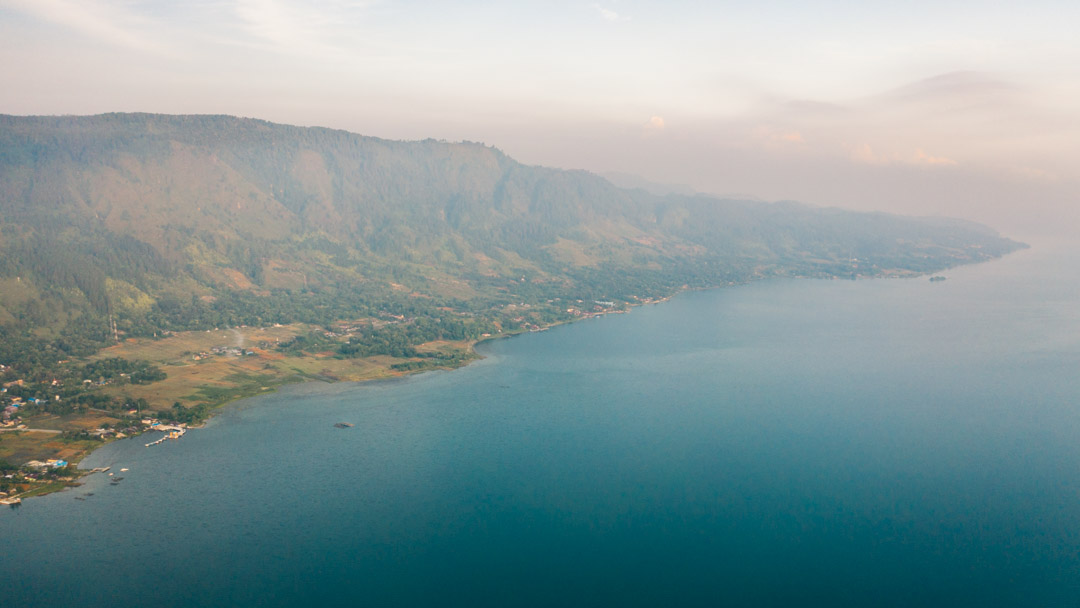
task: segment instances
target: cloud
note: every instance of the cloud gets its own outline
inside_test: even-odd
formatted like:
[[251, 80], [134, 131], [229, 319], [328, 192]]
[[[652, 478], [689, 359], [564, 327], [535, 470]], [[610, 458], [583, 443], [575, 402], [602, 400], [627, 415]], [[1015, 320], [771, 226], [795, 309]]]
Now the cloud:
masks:
[[113, 4], [88, 0], [81, 1], [59, 0], [2, 0], [1, 5], [49, 23], [70, 29], [109, 45], [122, 47], [143, 52], [171, 55], [172, 51], [161, 43], [159, 39], [149, 33], [155, 24], [144, 18], [127, 12]]
[[948, 158], [928, 155], [921, 149], [917, 149], [914, 154], [911, 161], [913, 164], [947, 166], [954, 166], [958, 164], [955, 160]]
[[902, 86], [887, 93], [883, 97], [901, 101], [913, 101], [935, 103], [966, 103], [1002, 101], [1019, 92], [1021, 87], [986, 73], [967, 71], [959, 71], [941, 74]]
[[869, 144], [863, 144], [852, 149], [850, 156], [851, 160], [859, 164], [880, 165], [887, 164], [886, 160], [876, 154]]
[[799, 130], [779, 129], [769, 126], [757, 126], [750, 133], [751, 137], [764, 144], [770, 146], [800, 146], [806, 143], [805, 138]]
[[324, 45], [318, 42], [311, 29], [309, 21], [312, 15], [299, 13], [285, 3], [272, 0], [236, 0], [234, 7], [235, 15], [240, 19], [243, 29], [253, 36], [268, 42], [277, 47], [283, 47], [296, 50], [320, 51]]
[[898, 155], [888, 156], [879, 154], [868, 144], [863, 144], [852, 149], [849, 157], [855, 163], [882, 166], [886, 165], [901, 164], [929, 166], [955, 166], [959, 164], [956, 160], [950, 158], [930, 155], [920, 148], [909, 155]]
[[603, 7], [598, 4], [592, 4], [593, 7], [604, 19], [612, 22], [629, 20], [628, 17], [621, 16], [613, 10]]
[[357, 33], [349, 28], [357, 23], [365, 10], [377, 3], [373, 0], [365, 1], [290, 2], [285, 0], [232, 0], [232, 9], [241, 31], [257, 41], [259, 46], [268, 47], [280, 53], [324, 60], [338, 60], [346, 57]]

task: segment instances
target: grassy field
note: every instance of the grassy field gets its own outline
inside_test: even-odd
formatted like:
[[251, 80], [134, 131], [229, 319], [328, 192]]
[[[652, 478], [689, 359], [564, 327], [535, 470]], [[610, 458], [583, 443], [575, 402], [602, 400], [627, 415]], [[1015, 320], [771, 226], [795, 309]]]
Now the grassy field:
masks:
[[60, 416], [45, 414], [29, 418], [25, 423], [28, 428], [63, 431], [74, 431], [89, 430], [100, 427], [105, 423], [116, 424], [119, 420], [100, 411], [92, 410], [85, 413]]
[[0, 435], [0, 459], [13, 463], [21, 463], [33, 460], [44, 460], [54, 458], [62, 459], [71, 462], [77, 462], [94, 449], [104, 444], [100, 441], [90, 440], [66, 440], [55, 434], [35, 432], [5, 432]]
[[[331, 381], [362, 381], [402, 375], [408, 373], [392, 369], [392, 365], [407, 360], [384, 356], [355, 359], [338, 359], [328, 355], [288, 356], [278, 351], [276, 345], [315, 328], [302, 325], [262, 328], [243, 328], [198, 332], [180, 332], [161, 339], [131, 339], [101, 351], [94, 358], [118, 357], [131, 360], [144, 360], [159, 365], [167, 379], [147, 385], [107, 386], [101, 389], [107, 394], [133, 399], [145, 398], [154, 411], [168, 410], [176, 403], [188, 408], [203, 403], [215, 408], [237, 399], [265, 393], [283, 384], [312, 380]], [[15, 463], [56, 457], [75, 463], [103, 442], [92, 440], [66, 440], [56, 434], [28, 432], [0, 433], [0, 459]], [[28, 428], [62, 431], [90, 430], [106, 424], [116, 425], [120, 421], [100, 411], [91, 410], [83, 413], [66, 416], [41, 415], [24, 421]], [[470, 353], [473, 343], [466, 341], [441, 341], [420, 345], [418, 350], [460, 355]], [[241, 348], [244, 355], [212, 353], [216, 347]], [[438, 368], [435, 360], [422, 360], [427, 365], [419, 371]]]
[[[396, 360], [389, 357], [375, 357], [363, 359], [337, 359], [325, 355], [287, 356], [273, 349], [273, 345], [313, 329], [300, 325], [270, 328], [242, 328], [209, 332], [184, 332], [159, 340], [130, 340], [102, 351], [98, 357], [119, 357], [132, 360], [147, 360], [159, 365], [167, 375], [167, 379], [148, 385], [129, 385], [105, 388], [106, 392], [135, 399], [144, 398], [156, 409], [164, 409], [178, 402], [186, 407], [203, 402], [216, 406], [240, 397], [249, 396], [283, 384], [313, 379], [329, 381], [359, 381], [387, 377], [396, 374], [389, 368]], [[198, 359], [200, 353], [207, 353], [216, 347], [240, 347], [251, 355], [215, 354]], [[431, 350], [451, 348], [447, 345], [430, 345]], [[469, 348], [463, 342], [456, 348]]]
[[[156, 409], [164, 409], [177, 402], [187, 407], [202, 402], [219, 405], [239, 397], [249, 396], [282, 384], [307, 380], [342, 381], [361, 381], [401, 375], [390, 366], [403, 360], [381, 356], [357, 359], [337, 359], [329, 355], [287, 356], [273, 349], [273, 345], [314, 329], [301, 324], [269, 328], [243, 328], [205, 332], [182, 332], [160, 340], [136, 339], [103, 350], [97, 357], [119, 357], [132, 360], [145, 360], [158, 364], [167, 375], [167, 379], [148, 385], [125, 385], [103, 389], [112, 394], [145, 399]], [[431, 352], [461, 353], [470, 352], [472, 343], [465, 341], [454, 342], [440, 341], [419, 346], [419, 350]], [[210, 352], [214, 347], [240, 347], [251, 355], [214, 354], [196, 360], [200, 353]]]

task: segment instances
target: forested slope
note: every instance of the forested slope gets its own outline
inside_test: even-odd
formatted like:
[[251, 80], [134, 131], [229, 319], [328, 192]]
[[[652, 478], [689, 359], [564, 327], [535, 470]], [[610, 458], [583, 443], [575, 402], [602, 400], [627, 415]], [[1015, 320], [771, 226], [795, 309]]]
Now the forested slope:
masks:
[[514, 302], [541, 303], [556, 297], [626, 302], [668, 293], [682, 285], [710, 286], [774, 275], [855, 277], [930, 271], [1002, 255], [1019, 245], [975, 224], [818, 209], [791, 203], [770, 204], [619, 189], [594, 174], [521, 165], [493, 147], [469, 143], [387, 141], [329, 129], [294, 127], [235, 117], [113, 114], [87, 117], [0, 117], [0, 326], [8, 352], [33, 338], [52, 357], [94, 348], [112, 340], [110, 316], [119, 334], [150, 335], [163, 330], [296, 321], [321, 322], [379, 312], [428, 316], [440, 308], [477, 312]]

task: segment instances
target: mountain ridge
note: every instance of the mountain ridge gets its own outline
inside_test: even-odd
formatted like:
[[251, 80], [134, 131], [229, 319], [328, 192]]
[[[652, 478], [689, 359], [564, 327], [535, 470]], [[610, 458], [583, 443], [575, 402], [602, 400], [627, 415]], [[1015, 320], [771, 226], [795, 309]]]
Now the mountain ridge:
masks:
[[489, 145], [432, 141], [398, 142], [322, 128], [299, 127], [218, 115], [111, 114], [87, 117], [0, 117], [0, 425], [52, 429], [64, 435], [32, 433], [0, 445], [0, 461], [60, 458], [73, 462], [109, 437], [145, 431], [155, 418], [178, 424], [203, 420], [218, 405], [308, 378], [364, 380], [461, 365], [477, 356], [471, 347], [479, 340], [613, 312], [667, 297], [682, 289], [715, 287], [770, 277], [849, 278], [916, 275], [997, 257], [1022, 246], [984, 226], [960, 220], [912, 218], [807, 206], [621, 189], [592, 173], [526, 166]]
[[[113, 314], [124, 332], [140, 335], [154, 330], [203, 327], [169, 321], [159, 305], [189, 293], [202, 298], [220, 298], [224, 292], [244, 292], [260, 297], [323, 293], [398, 289], [460, 303], [490, 296], [495, 282], [510, 293], [523, 291], [500, 283], [521, 278], [545, 286], [545, 293], [591, 294], [607, 299], [660, 294], [682, 285], [711, 286], [769, 276], [862, 276], [932, 272], [954, 264], [990, 259], [1020, 246], [977, 224], [815, 208], [789, 202], [767, 203], [620, 189], [596, 174], [523, 165], [489, 145], [428, 140], [401, 142], [320, 127], [298, 127], [223, 115], [111, 114], [38, 118], [0, 115], [0, 245], [0, 277], [25, 277], [52, 302], [35, 316], [10, 298], [0, 298], [0, 321], [57, 327], [90, 311], [97, 317]], [[651, 294], [610, 293], [620, 281], [631, 277]], [[141, 300], [141, 307], [113, 306], [113, 301]]]

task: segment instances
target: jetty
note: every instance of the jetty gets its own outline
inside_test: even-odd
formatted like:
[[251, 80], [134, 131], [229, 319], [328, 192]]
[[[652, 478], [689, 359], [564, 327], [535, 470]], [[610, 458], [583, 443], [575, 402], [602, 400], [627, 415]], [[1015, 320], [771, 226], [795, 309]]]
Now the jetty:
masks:
[[170, 439], [178, 439], [186, 433], [186, 429], [181, 426], [171, 426], [159, 425], [153, 429], [168, 433], [166, 435], [152, 442], [145, 444], [148, 447], [159, 444]]

